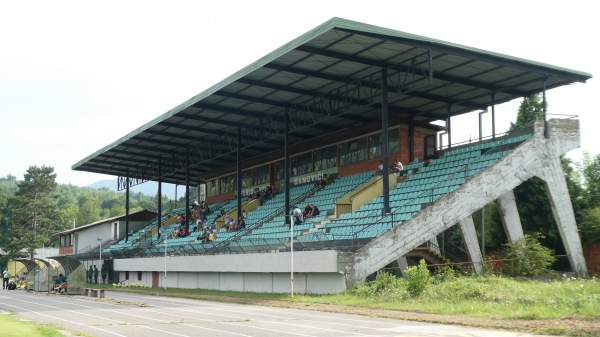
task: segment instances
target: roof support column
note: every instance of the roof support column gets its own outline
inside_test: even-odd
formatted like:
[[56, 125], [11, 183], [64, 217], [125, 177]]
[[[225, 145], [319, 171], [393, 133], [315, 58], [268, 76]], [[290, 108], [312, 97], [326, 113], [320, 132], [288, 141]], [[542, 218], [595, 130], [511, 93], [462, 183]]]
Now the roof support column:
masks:
[[390, 214], [389, 193], [389, 165], [388, 142], [389, 135], [388, 134], [388, 96], [387, 69], [383, 68], [381, 72], [382, 98], [382, 129], [381, 152], [383, 163], [383, 214]]
[[129, 180], [129, 173], [126, 178], [126, 191], [125, 210], [125, 233], [126, 231], [125, 238], [125, 242], [128, 242], [129, 230], [129, 189], [130, 191], [129, 185], [130, 187]]
[[449, 103], [447, 109], [446, 125], [446, 129], [448, 141], [448, 149], [451, 149], [452, 147], [451, 136], [451, 106]]
[[[236, 155], [236, 183], [237, 205], [237, 210], [238, 218], [240, 218], [242, 214], [242, 209], [241, 211], [242, 205], [242, 171], [241, 140], [241, 129], [242, 128], [238, 127], [236, 137], [236, 146], [237, 150]], [[233, 219], [236, 221], [238, 219]]]
[[409, 163], [413, 162], [414, 158], [414, 135], [415, 129], [413, 116], [412, 118], [411, 116], [408, 127], [408, 131], [409, 135], [408, 134], [409, 144], [408, 143], [409, 150]]
[[185, 167], [185, 185], [186, 183], [185, 192], [185, 196], [186, 200], [185, 205], [185, 222], [186, 220], [185, 227], [189, 228], [190, 218], [191, 220], [190, 203], [190, 199], [189, 197], [190, 193], [189, 184], [190, 186], [189, 179], [189, 169], [190, 163], [189, 152], [189, 148], [190, 147], [186, 148]]
[[[284, 177], [285, 181], [284, 186], [284, 207], [286, 215], [291, 215], [292, 210], [291, 209], [289, 194], [290, 176], [290, 170], [289, 145], [288, 135], [289, 131], [289, 109], [286, 107], [284, 115]], [[290, 217], [285, 215], [285, 223], [290, 225]]]
[[160, 228], [162, 224], [162, 166], [162, 162], [160, 158], [159, 157], [158, 164], [158, 198], [157, 202], [158, 220], [157, 220], [159, 232], [160, 234]]
[[495, 130], [495, 93], [492, 93], [491, 98], [491, 105], [492, 103], [491, 109], [492, 127], [492, 139], [495, 140], [496, 133]]

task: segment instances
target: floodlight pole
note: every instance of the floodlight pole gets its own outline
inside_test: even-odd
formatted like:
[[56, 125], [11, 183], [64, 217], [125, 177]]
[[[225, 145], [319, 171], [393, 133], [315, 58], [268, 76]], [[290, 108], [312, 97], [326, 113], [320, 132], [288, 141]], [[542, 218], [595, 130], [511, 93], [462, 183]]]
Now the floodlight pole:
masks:
[[294, 248], [293, 250], [294, 232], [294, 214], [290, 215], [290, 253], [291, 267], [290, 265], [291, 271], [290, 277], [291, 285], [291, 297], [295, 296], [294, 295], [294, 263], [293, 256]]

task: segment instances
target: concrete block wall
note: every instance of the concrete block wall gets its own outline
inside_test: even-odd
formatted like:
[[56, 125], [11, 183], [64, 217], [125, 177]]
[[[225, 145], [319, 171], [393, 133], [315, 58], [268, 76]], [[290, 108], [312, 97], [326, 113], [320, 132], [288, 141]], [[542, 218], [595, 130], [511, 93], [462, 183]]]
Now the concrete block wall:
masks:
[[[129, 278], [128, 283], [142, 283], [152, 287], [152, 272], [159, 272], [159, 287], [179, 288], [194, 289], [199, 288], [226, 291], [262, 292], [273, 293], [287, 293], [291, 291], [291, 253], [275, 253], [224, 255], [190, 256], [174, 256], [162, 257], [139, 259], [118, 259], [114, 261], [114, 268], [119, 271], [121, 280], [125, 280], [125, 271], [129, 271]], [[294, 292], [317, 294], [336, 293], [346, 290], [345, 276], [338, 260], [338, 253], [334, 251], [311, 251], [309, 252], [294, 252]], [[138, 272], [142, 272], [142, 280], [137, 280]], [[165, 281], [165, 261], [167, 268], [167, 276]]]

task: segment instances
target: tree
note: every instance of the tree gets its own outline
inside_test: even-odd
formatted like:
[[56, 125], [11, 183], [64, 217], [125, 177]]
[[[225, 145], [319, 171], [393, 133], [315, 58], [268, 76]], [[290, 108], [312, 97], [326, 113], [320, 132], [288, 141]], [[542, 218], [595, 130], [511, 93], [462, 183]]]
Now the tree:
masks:
[[600, 243], [600, 207], [596, 207], [589, 209], [585, 210], [582, 221], [579, 224], [579, 229], [583, 245], [587, 245], [596, 243]]
[[581, 177], [583, 180], [583, 186], [585, 190], [586, 199], [588, 206], [592, 208], [600, 206], [600, 154], [592, 157], [588, 153], [584, 153], [584, 157], [580, 166], [581, 173]]
[[77, 216], [77, 224], [80, 226], [89, 224], [97, 221], [101, 219], [100, 214], [101, 209], [100, 204], [96, 199], [90, 198], [83, 198], [80, 202], [78, 215]]
[[537, 93], [528, 98], [524, 98], [519, 107], [516, 122], [511, 124], [507, 133], [509, 134], [513, 134], [517, 131], [525, 127], [530, 126], [533, 121], [540, 119], [544, 116], [542, 115], [543, 109], [543, 103], [540, 97], [540, 93]]
[[59, 220], [57, 210], [56, 181], [56, 175], [53, 167], [44, 167], [30, 166], [26, 172], [23, 181], [18, 182], [18, 188], [13, 197], [9, 199], [10, 215], [6, 251], [13, 256], [23, 256], [22, 251], [26, 251], [30, 257], [33, 257], [35, 249], [49, 243], [52, 233], [51, 231]]

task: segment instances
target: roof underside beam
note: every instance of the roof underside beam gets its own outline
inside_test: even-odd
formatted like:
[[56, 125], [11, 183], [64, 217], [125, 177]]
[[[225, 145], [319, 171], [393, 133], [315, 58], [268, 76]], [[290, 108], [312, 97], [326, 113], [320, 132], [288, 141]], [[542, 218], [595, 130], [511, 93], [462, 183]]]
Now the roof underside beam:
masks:
[[448, 45], [420, 40], [380, 34], [341, 28], [336, 28], [349, 33], [401, 44], [422, 48], [429, 49], [436, 51], [478, 60], [508, 67], [515, 69], [519, 69], [528, 72], [533, 72], [541, 74], [565, 79], [570, 82], [584, 82], [588, 79], [584, 75], [579, 76], [568, 71], [564, 71], [556, 68], [552, 68], [539, 64], [528, 63], [518, 59], [503, 57], [481, 52], [467, 50], [463, 47], [455, 47]]

